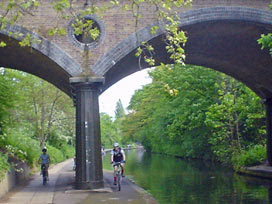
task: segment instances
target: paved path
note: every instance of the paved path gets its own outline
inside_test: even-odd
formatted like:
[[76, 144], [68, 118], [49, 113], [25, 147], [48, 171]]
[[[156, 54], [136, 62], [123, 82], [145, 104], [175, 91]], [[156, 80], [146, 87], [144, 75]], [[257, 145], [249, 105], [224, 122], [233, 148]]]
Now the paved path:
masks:
[[153, 204], [158, 204], [150, 195], [127, 179], [122, 179], [122, 188], [121, 192], [117, 191], [116, 186], [112, 185], [112, 171], [104, 171], [105, 188], [97, 190], [75, 190], [74, 187], [75, 172], [72, 170], [73, 162], [72, 160], [68, 160], [49, 169], [50, 182], [45, 186], [42, 185], [42, 179], [39, 174], [35, 174], [30, 182], [24, 186], [20, 186], [14, 189], [5, 196], [0, 202], [0, 204], [97, 204], [101, 203], [108, 204], [146, 204], [144, 203]]
[[58, 174], [63, 167], [68, 164], [72, 162], [71, 160], [66, 161], [54, 166], [53, 168], [50, 168], [49, 174], [50, 180], [46, 186], [42, 186], [42, 177], [37, 173], [35, 174], [27, 185], [23, 187], [19, 186], [15, 188], [4, 197], [0, 202], [2, 204], [48, 204], [53, 203], [53, 200], [56, 182], [58, 178]]

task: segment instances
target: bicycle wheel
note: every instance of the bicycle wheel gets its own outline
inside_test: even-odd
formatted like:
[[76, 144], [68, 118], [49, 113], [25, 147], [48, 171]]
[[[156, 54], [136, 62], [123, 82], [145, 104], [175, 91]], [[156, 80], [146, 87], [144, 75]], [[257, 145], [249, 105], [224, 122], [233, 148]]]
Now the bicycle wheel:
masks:
[[46, 185], [47, 180], [46, 177], [43, 177], [43, 185]]
[[119, 172], [117, 179], [118, 190], [121, 191], [121, 176]]
[[43, 171], [43, 176], [42, 174], [43, 178], [43, 185], [46, 185], [47, 181], [46, 173], [47, 172]]

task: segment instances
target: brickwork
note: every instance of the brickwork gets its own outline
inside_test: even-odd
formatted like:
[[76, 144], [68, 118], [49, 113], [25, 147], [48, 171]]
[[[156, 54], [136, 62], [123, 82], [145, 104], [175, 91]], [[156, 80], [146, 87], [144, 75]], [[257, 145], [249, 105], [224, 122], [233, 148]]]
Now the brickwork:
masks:
[[[60, 20], [56, 13], [51, 7], [51, 0], [44, 0], [33, 16], [25, 16], [18, 25], [36, 33], [38, 38], [44, 38], [43, 43], [39, 45], [33, 45], [39, 56], [36, 60], [36, 65], [30, 70], [23, 67], [29, 64], [22, 62], [16, 64], [16, 57], [8, 59], [15, 63], [3, 63], [0, 58], [1, 66], [7, 65], [19, 67], [21, 70], [30, 72], [43, 78], [54, 84], [67, 93], [70, 93], [69, 81], [69, 77], [74, 76], [93, 75], [106, 77], [106, 82], [103, 90], [122, 78], [138, 70], [138, 60], [133, 58], [135, 52], [134, 51], [142, 41], [154, 41], [156, 46], [161, 48], [159, 37], [164, 34], [162, 27], [156, 35], [151, 35], [149, 29], [150, 25], [156, 22], [155, 9], [147, 5], [142, 6], [140, 11], [143, 17], [139, 20], [137, 29], [135, 26], [135, 20], [130, 11], [124, 12], [118, 7], [112, 9], [105, 13], [104, 18], [99, 20], [103, 23], [104, 35], [99, 45], [91, 47], [89, 54], [87, 65], [85, 65], [86, 57], [83, 52], [82, 46], [76, 45], [71, 39], [71, 31], [69, 36], [53, 37], [47, 35], [48, 29], [55, 25], [61, 25], [68, 29], [69, 24], [72, 19]], [[192, 8], [184, 8], [179, 11], [181, 14], [181, 26], [196, 25], [207, 21], [226, 20], [235, 20], [256, 22], [254, 24], [270, 24], [271, 18], [269, 7], [270, 0], [260, 0], [256, 1], [250, 0], [194, 0]], [[37, 72], [39, 59], [46, 69], [53, 68], [47, 73]], [[158, 53], [156, 57], [165, 60], [167, 53], [162, 52]], [[53, 69], [59, 69], [58, 74], [52, 77]], [[78, 7], [82, 8], [85, 1], [78, 1]], [[31, 62], [31, 50], [28, 57]], [[102, 5], [106, 0], [99, 1]], [[128, 0], [123, 0], [122, 3], [128, 2]], [[234, 74], [236, 78], [244, 81]], [[23, 30], [24, 34], [29, 31]], [[11, 47], [10, 50], [15, 49], [15, 47]], [[258, 89], [252, 86], [251, 89]], [[142, 67], [147, 67], [144, 63]], [[266, 31], [266, 25], [263, 30]], [[5, 35], [7, 33], [1, 32]]]
[[[203, 39], [193, 38], [189, 33], [189, 40], [188, 44], [192, 44], [200, 42], [207, 38], [215, 34], [223, 39], [221, 41], [228, 36], [232, 36], [232, 41], [242, 37], [242, 35], [246, 36], [255, 35], [249, 42], [242, 45], [241, 40], [236, 43], [233, 48], [226, 41], [227, 46], [220, 43], [222, 42], [214, 42], [212, 46], [218, 49], [224, 47], [229, 47], [229, 49], [215, 54], [223, 54], [213, 59], [209, 59], [214, 54], [212, 50], [203, 54], [203, 59], [201, 63], [196, 63], [195, 59], [191, 60], [192, 53], [187, 49], [188, 63], [197, 64], [216, 69], [226, 73], [242, 81], [262, 97], [267, 97], [256, 85], [272, 91], [272, 82], [269, 78], [265, 79], [262, 75], [258, 77], [263, 79], [258, 82], [257, 76], [264, 73], [268, 74], [271, 70], [265, 70], [265, 67], [271, 67], [271, 57], [266, 55], [260, 56], [259, 60], [253, 55], [262, 55], [260, 49], [257, 45], [257, 40], [263, 32], [267, 32], [264, 28], [269, 28], [271, 33], [272, 15], [269, 10], [263, 10], [245, 7], [234, 7], [230, 6], [224, 7], [215, 7], [196, 9], [184, 12], [180, 14], [181, 21], [179, 25], [183, 28], [190, 27], [195, 27], [198, 36], [202, 36]], [[105, 89], [120, 79], [130, 74], [139, 70], [138, 59], [132, 56], [136, 49], [142, 41], [155, 41], [154, 46], [164, 43], [160, 39], [164, 32], [162, 26], [154, 36], [149, 32], [151, 25], [131, 35], [116, 46], [99, 60], [93, 67], [93, 70], [97, 75], [106, 76], [106, 82]], [[241, 46], [245, 49], [250, 49], [247, 44], [255, 43], [253, 52], [248, 56], [249, 50], [247, 53], [238, 52], [224, 64], [225, 52], [235, 53], [235, 48]], [[158, 54], [157, 59], [165, 63], [171, 63], [165, 52], [160, 46], [155, 52], [164, 54]], [[250, 62], [254, 57], [255, 69], [258, 67], [260, 73], [253, 73], [253, 70], [249, 70], [253, 63], [246, 65], [233, 60], [241, 54], [242, 56], [237, 60]], [[210, 23], [218, 22], [222, 22], [214, 28], [209, 30], [205, 28], [201, 30], [204, 25]], [[198, 45], [192, 45], [192, 49], [199, 50], [205, 49], [210, 46], [209, 41], [214, 40], [212, 39], [206, 41], [207, 45], [202, 47]], [[236, 26], [229, 28], [220, 26], [229, 21], [235, 22]], [[264, 61], [261, 57], [265, 57], [267, 60], [265, 65], [260, 64]], [[244, 25], [245, 22], [252, 24], [250, 27]], [[253, 28], [262, 24], [263, 28]], [[142, 68], [146, 68], [147, 64], [142, 64]], [[239, 69], [236, 68], [238, 62], [239, 64]], [[219, 59], [221, 62], [214, 62]], [[266, 83], [266, 85], [259, 85]], [[250, 76], [251, 74], [255, 77]], [[209, 62], [204, 62], [209, 60]]]
[[[141, 10], [143, 17], [139, 22], [138, 27], [139, 28], [135, 28], [135, 21], [133, 17], [131, 12], [124, 12], [118, 8], [112, 9], [106, 13], [104, 18], [102, 20], [105, 25], [106, 33], [105, 38], [101, 44], [95, 48], [91, 50], [90, 55], [90, 68], [106, 53], [115, 47], [119, 43], [135, 32], [135, 30], [139, 30], [147, 26], [155, 21], [154, 9], [149, 6], [143, 6]], [[48, 30], [51, 25], [56, 25], [56, 13], [52, 9], [50, 4], [51, 0], [44, 0], [39, 8], [35, 17], [30, 16], [25, 18], [21, 23], [23, 26], [35, 31], [40, 35], [45, 37], [46, 39], [51, 40], [80, 64], [83, 65], [83, 50], [75, 46], [68, 40], [67, 36], [61, 37], [55, 37], [53, 38], [45, 34], [46, 30]], [[182, 9], [181, 12], [187, 10], [191, 9], [195, 9], [207, 7], [222, 6], [241, 6], [245, 7], [258, 8], [268, 10], [269, 0], [262, 1], [242, 0], [194, 0], [193, 7], [186, 9]], [[68, 26], [70, 19], [66, 21], [59, 21], [58, 19], [60, 25]], [[79, 1], [79, 6], [82, 7], [85, 1]], [[102, 0], [101, 5], [106, 0]], [[126, 0], [120, 2], [126, 2]]]

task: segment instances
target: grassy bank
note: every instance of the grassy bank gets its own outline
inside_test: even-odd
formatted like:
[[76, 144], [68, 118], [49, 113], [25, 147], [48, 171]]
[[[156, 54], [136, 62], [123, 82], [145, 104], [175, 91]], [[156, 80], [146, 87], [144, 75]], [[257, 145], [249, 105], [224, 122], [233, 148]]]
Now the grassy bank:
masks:
[[[33, 169], [38, 166], [38, 160], [41, 154], [41, 149], [38, 141], [36, 140], [21, 134], [7, 134], [1, 135], [0, 142], [0, 177], [2, 178], [6, 171], [9, 171], [12, 165], [12, 161], [21, 161], [26, 163]], [[75, 148], [69, 145], [65, 145], [58, 149], [51, 145], [47, 145], [48, 154], [49, 154], [52, 165], [53, 164], [61, 162], [69, 158], [72, 158], [75, 154]]]

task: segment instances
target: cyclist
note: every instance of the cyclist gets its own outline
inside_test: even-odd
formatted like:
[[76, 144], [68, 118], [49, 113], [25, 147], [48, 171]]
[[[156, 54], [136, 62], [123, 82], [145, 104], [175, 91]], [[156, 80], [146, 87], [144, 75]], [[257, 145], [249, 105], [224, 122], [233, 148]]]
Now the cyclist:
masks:
[[48, 175], [49, 177], [48, 170], [50, 162], [50, 158], [48, 154], [47, 155], [47, 150], [45, 147], [43, 150], [42, 148], [42, 153], [38, 161], [39, 164], [41, 164], [41, 172], [43, 168], [44, 165], [45, 167], [46, 174], [47, 180], [48, 182], [49, 178]]
[[[120, 148], [118, 143], [114, 143], [114, 147], [112, 151], [111, 152], [111, 163], [114, 164], [115, 162], [119, 162], [121, 163], [120, 167], [121, 165], [121, 174], [123, 178], [124, 176], [124, 167], [125, 159], [125, 155], [124, 151]], [[117, 166], [113, 165], [114, 169], [114, 185], [116, 185], [117, 179], [117, 174], [116, 176], [117, 170]]]

